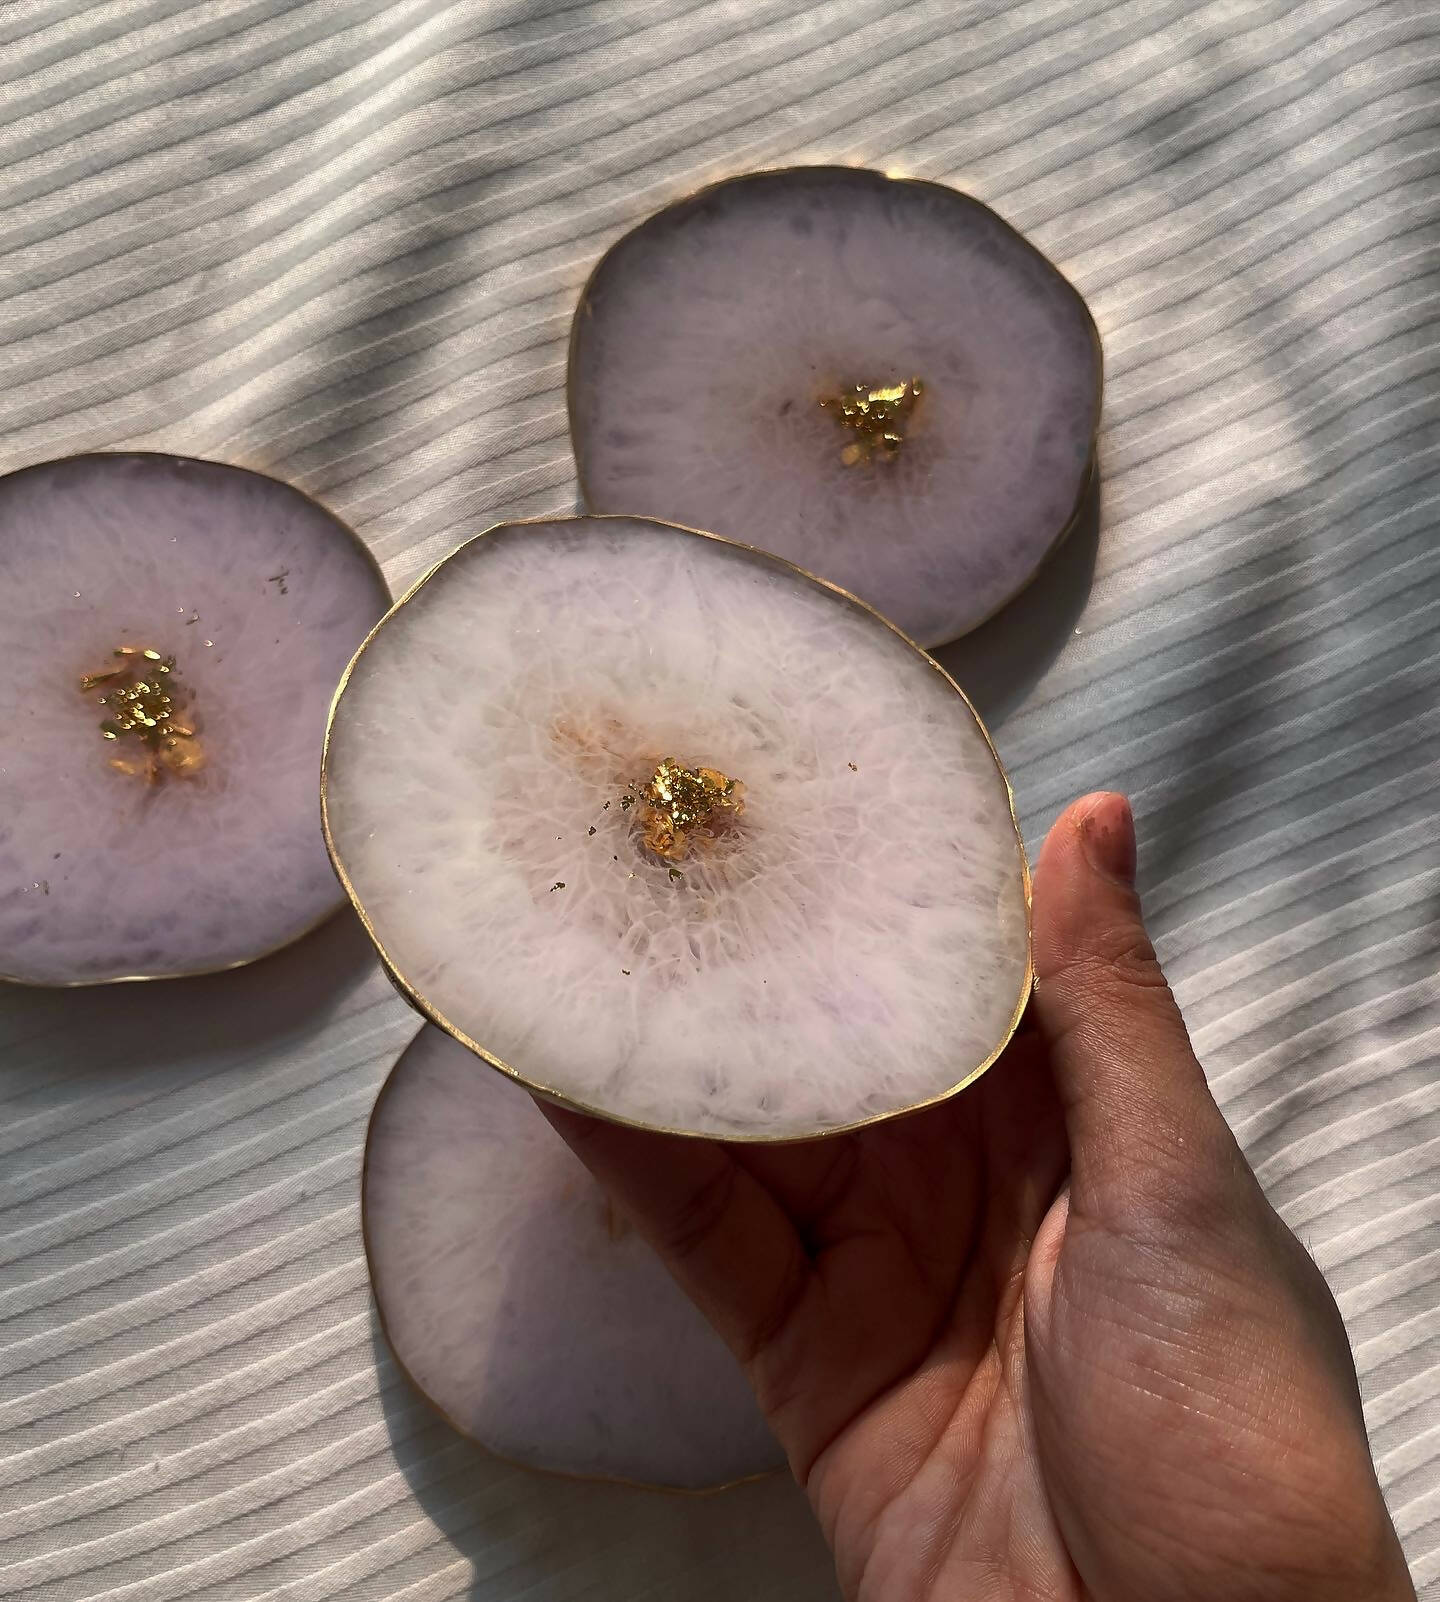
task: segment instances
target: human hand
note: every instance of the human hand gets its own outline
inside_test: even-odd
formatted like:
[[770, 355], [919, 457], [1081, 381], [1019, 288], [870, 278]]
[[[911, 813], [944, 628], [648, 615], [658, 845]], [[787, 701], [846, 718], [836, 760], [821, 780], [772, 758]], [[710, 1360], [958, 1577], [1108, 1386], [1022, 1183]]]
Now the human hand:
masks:
[[1415, 1595], [1373, 1473], [1347, 1337], [1323, 1276], [1269, 1206], [1211, 1096], [1145, 932], [1134, 890], [1134, 825], [1120, 796], [1080, 800], [1055, 823], [1037, 866], [1034, 895], [1037, 991], [1025, 1028], [979, 1083], [941, 1106], [851, 1135], [787, 1146], [731, 1145], [646, 1134], [547, 1107], [547, 1114], [735, 1350], [831, 1544], [846, 1597], [864, 1602], [1400, 1602]]

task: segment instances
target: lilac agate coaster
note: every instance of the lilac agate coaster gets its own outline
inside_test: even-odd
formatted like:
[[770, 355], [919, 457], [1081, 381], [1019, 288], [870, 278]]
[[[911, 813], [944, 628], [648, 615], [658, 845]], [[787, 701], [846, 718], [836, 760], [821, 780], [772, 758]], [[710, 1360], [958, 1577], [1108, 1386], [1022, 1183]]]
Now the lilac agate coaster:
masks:
[[352, 533], [323, 508], [286, 484], [240, 468], [164, 455], [103, 453], [45, 463], [0, 478], [0, 626], [11, 674], [10, 725], [0, 768], [0, 976], [34, 984], [63, 985], [208, 972], [249, 962], [297, 938], [341, 904], [319, 825], [317, 785], [327, 708], [346, 663], [389, 602], [379, 570]]
[[777, 558], [709, 536], [637, 518], [586, 518], [500, 526], [463, 545], [396, 607], [359, 654], [332, 711], [323, 783], [326, 826], [336, 866], [389, 968], [424, 1014], [531, 1088], [587, 1111], [648, 1128], [749, 1140], [793, 1140], [888, 1117], [946, 1096], [986, 1069], [1011, 1035], [1030, 987], [1028, 879], [1005, 777], [975, 713], [944, 672], [874, 612]]
[[1033, 246], [984, 205], [952, 189], [859, 169], [816, 167], [757, 173], [720, 182], [656, 214], [619, 241], [595, 268], [575, 315], [569, 370], [571, 431], [583, 497], [590, 512], [647, 514], [759, 544], [865, 599], [925, 647], [973, 629], [1023, 588], [1075, 518], [1091, 473], [1102, 389], [1100, 340], [1081, 296]]
[[732, 1355], [526, 1095], [437, 1028], [426, 1027], [402, 1056], [377, 1100], [366, 1144], [363, 1215], [368, 1262], [381, 1323], [397, 1359], [419, 1390], [456, 1428], [500, 1456], [535, 1468], [678, 1489], [713, 1488], [777, 1468], [784, 1460]]

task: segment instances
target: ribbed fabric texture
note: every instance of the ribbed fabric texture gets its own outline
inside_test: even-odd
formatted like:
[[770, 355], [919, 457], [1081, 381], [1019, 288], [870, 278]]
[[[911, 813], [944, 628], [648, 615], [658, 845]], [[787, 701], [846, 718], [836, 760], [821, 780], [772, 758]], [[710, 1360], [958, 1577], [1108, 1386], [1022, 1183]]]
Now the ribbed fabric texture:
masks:
[[[1440, 1598], [1440, 826], [1435, 817], [1440, 755], [1440, 402], [1440, 18], [1421, 4], [886, 0], [629, 0], [579, 5], [381, 0], [10, 0], [1, 7], [0, 468], [96, 447], [160, 448], [260, 466], [321, 496], [372, 544], [396, 588], [487, 522], [574, 506], [563, 392], [568, 318], [588, 267], [617, 235], [659, 204], [727, 171], [799, 160], [860, 161], [968, 187], [1032, 237], [1090, 299], [1108, 358], [1101, 514], [1010, 613], [946, 655], [992, 720], [1032, 844], [1073, 793], [1119, 786], [1136, 800], [1147, 908], [1215, 1088], [1273, 1198], [1325, 1267], [1351, 1329], [1379, 1469], [1423, 1595]], [[544, 1481], [487, 1461], [428, 1418], [374, 1344], [355, 1203], [364, 1123], [374, 1092], [414, 1025], [347, 919], [254, 970], [176, 985], [0, 997], [0, 1597], [144, 1599], [819, 1599], [834, 1596], [827, 1560], [797, 1495], [778, 1481], [705, 1502]]]

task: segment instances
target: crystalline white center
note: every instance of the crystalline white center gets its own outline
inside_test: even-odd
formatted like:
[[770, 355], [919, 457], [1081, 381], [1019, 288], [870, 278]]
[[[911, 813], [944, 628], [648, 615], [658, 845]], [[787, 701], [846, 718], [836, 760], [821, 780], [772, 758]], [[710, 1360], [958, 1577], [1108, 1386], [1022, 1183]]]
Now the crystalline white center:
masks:
[[[628, 519], [503, 530], [467, 546], [385, 626], [364, 654], [335, 713], [328, 772], [330, 828], [338, 856], [390, 962], [443, 1019], [531, 1082], [591, 1108], [660, 1127], [776, 1138], [842, 1126], [941, 1095], [984, 1063], [1007, 1032], [1028, 974], [1025, 880], [1006, 787], [980, 728], [944, 676], [871, 615], [812, 583], [733, 548]], [[650, 849], [622, 797], [669, 756], [744, 780], [744, 814], [676, 862]]]

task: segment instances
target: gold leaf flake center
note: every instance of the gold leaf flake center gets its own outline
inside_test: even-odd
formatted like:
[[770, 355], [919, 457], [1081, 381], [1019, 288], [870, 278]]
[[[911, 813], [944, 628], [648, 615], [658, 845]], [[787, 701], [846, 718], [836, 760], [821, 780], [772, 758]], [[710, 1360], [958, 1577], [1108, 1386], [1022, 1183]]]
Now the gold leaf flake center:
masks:
[[743, 811], [744, 784], [708, 766], [691, 769], [672, 757], [661, 761], [651, 777], [635, 791], [636, 816], [644, 846], [667, 862], [684, 859], [694, 830], [711, 822], [717, 814], [737, 816]]
[[892, 462], [898, 455], [905, 440], [905, 433], [923, 389], [920, 378], [916, 377], [879, 386], [857, 383], [847, 387], [838, 395], [822, 397], [819, 403], [843, 429], [855, 435], [841, 450], [841, 463], [851, 466], [876, 459]]
[[102, 738], [121, 748], [109, 763], [114, 770], [132, 776], [143, 776], [150, 785], [169, 777], [189, 777], [203, 769], [206, 759], [179, 683], [175, 657], [149, 647], [121, 646], [114, 649], [115, 667], [83, 675], [80, 684], [81, 693], [104, 692], [97, 698], [107, 714], [99, 723]]

